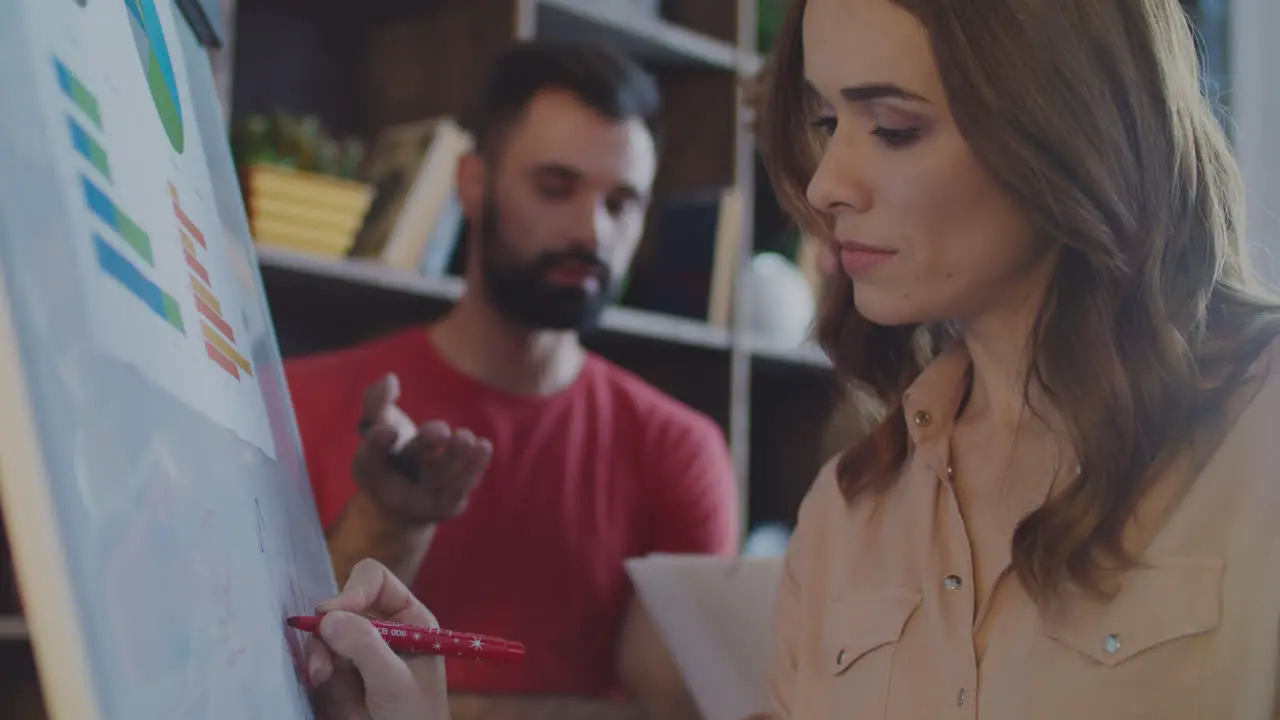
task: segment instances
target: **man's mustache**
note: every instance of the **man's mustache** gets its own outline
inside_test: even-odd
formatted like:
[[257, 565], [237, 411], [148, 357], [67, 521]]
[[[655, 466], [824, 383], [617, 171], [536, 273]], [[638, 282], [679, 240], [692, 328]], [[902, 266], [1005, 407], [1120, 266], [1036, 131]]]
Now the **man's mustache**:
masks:
[[584, 249], [569, 249], [569, 250], [544, 253], [536, 262], [537, 270], [541, 273], [563, 265], [578, 265], [592, 268], [603, 277], [607, 278], [610, 272], [608, 264], [594, 253]]

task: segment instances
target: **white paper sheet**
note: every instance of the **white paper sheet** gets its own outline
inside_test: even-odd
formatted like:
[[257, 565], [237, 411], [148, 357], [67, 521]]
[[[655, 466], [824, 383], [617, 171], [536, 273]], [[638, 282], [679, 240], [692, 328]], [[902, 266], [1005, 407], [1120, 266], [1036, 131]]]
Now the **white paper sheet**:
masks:
[[151, 381], [275, 458], [276, 450], [249, 349], [256, 340], [249, 334], [266, 326], [237, 302], [231, 244], [236, 242], [223, 231], [213, 201], [207, 160], [195, 120], [183, 57], [176, 43], [178, 22], [171, 1], [73, 3], [62, 0], [33, 15], [28, 36], [41, 83], [44, 116], [54, 138], [55, 163], [62, 176], [67, 210], [77, 233], [78, 267], [55, 282], [74, 282], [84, 287], [97, 343], [108, 355], [131, 365]]
[[655, 621], [705, 720], [742, 720], [752, 714], [769, 711], [767, 676], [773, 645], [772, 614], [782, 570], [782, 558], [729, 558], [689, 555], [652, 555], [628, 561], [626, 566], [641, 599]]

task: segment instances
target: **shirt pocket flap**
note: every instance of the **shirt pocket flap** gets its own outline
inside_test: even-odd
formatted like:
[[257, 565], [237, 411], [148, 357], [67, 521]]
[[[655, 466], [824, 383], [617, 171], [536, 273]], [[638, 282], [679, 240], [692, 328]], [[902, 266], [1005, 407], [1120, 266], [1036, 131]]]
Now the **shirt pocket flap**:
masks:
[[894, 587], [885, 589], [846, 591], [830, 600], [828, 627], [823, 635], [824, 654], [832, 675], [841, 675], [861, 658], [874, 650], [899, 640], [908, 620], [923, 599], [921, 593], [904, 588]]
[[1110, 602], [1084, 603], [1067, 616], [1045, 624], [1047, 634], [1059, 642], [1107, 667], [1114, 667], [1163, 643], [1213, 630], [1220, 622], [1223, 562], [1215, 559], [1172, 559], [1127, 571], [1120, 591]]

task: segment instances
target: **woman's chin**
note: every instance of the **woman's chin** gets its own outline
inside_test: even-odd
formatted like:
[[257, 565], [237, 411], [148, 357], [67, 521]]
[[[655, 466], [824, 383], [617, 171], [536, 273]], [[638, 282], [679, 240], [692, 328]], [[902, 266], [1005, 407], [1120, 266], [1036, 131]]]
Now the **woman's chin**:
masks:
[[909, 296], [905, 297], [903, 293], [888, 291], [876, 287], [860, 286], [855, 283], [853, 291], [854, 306], [860, 316], [875, 324], [885, 326], [895, 326], [917, 324], [930, 320], [910, 300]]

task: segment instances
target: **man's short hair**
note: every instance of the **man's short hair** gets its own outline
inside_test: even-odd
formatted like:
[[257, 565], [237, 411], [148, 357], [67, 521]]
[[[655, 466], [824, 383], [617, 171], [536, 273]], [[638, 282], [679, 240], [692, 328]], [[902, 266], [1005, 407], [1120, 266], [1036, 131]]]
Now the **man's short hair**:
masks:
[[569, 92], [584, 104], [608, 118], [619, 121], [638, 119], [644, 121], [657, 140], [656, 120], [660, 107], [660, 93], [653, 77], [632, 59], [606, 46], [589, 43], [546, 40], [520, 41], [498, 56], [464, 123], [475, 138], [477, 151], [487, 155], [500, 145], [502, 137], [521, 116], [538, 93], [553, 89]]

